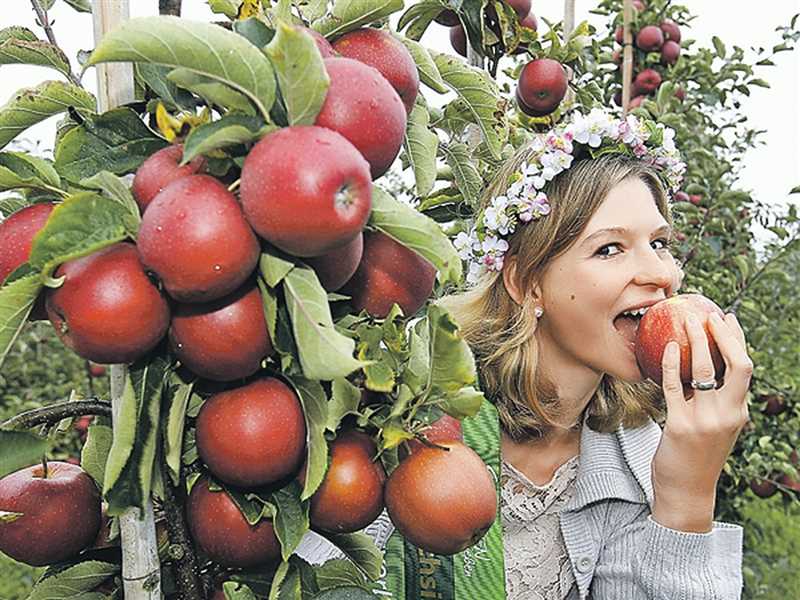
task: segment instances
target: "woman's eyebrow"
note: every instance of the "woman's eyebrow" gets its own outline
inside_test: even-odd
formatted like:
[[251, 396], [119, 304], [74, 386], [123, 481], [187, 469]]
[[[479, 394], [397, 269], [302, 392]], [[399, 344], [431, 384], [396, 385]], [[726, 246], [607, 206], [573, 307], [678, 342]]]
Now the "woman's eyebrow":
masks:
[[[590, 244], [594, 239], [610, 233], [624, 236], [628, 234], [629, 230], [623, 227], [612, 227], [601, 229], [593, 233], [583, 240], [581, 244], [582, 246]], [[665, 223], [652, 232], [651, 236], [671, 235], [672, 231], [672, 227]]]

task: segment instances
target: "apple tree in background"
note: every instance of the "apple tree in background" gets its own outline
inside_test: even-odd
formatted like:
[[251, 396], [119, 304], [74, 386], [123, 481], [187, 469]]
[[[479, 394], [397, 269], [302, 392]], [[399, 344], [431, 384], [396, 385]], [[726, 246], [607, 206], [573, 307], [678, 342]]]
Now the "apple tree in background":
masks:
[[[136, 102], [98, 115], [94, 97], [82, 88], [47, 25], [48, 42], [19, 26], [0, 31], [2, 61], [50, 66], [63, 77], [15, 94], [0, 111], [0, 191], [5, 191], [0, 239], [14, 241], [0, 259], [0, 355], [4, 374], [26, 357], [18, 342], [44, 325], [25, 322], [47, 316], [62, 342], [86, 361], [129, 364], [120, 414], [110, 426], [110, 404], [101, 397], [54, 404], [57, 397], [39, 397], [41, 407], [8, 420], [0, 431], [0, 477], [16, 471], [16, 487], [74, 473], [57, 461], [22, 472], [46, 454], [64, 456], [61, 419], [95, 415], [80, 456], [82, 467], [101, 489], [105, 515], [96, 540], [78, 556], [44, 556], [14, 545], [35, 505], [0, 505], [1, 550], [32, 564], [52, 564], [33, 592], [45, 597], [64, 584], [77, 591], [121, 595], [117, 514], [155, 498], [162, 570], [154, 583], [170, 596], [227, 598], [320, 598], [368, 589], [380, 570], [381, 554], [361, 529], [385, 506], [405, 536], [440, 553], [459, 551], [473, 539], [425, 539], [424, 531], [411, 531], [416, 516], [399, 513], [414, 482], [408, 466], [433, 444], [459, 444], [458, 420], [476, 413], [482, 404], [472, 358], [448, 314], [425, 303], [462, 282], [462, 265], [450, 240], [466, 228], [484, 186], [514, 149], [561, 118], [575, 105], [611, 104], [620, 84], [614, 60], [614, 29], [621, 21], [619, 0], [600, 1], [597, 10], [610, 18], [607, 38], [583, 23], [566, 34], [561, 23], [539, 24], [527, 1], [390, 0], [276, 1], [208, 0], [222, 22], [208, 25], [165, 16], [137, 19], [110, 33], [84, 62], [86, 67], [109, 61], [135, 62]], [[741, 522], [753, 494], [797, 492], [797, 340], [798, 223], [795, 212], [777, 213], [736, 186], [737, 167], [759, 139], [736, 112], [751, 85], [764, 85], [739, 49], [695, 49], [687, 36], [688, 11], [663, 0], [636, 3], [636, 109], [675, 128], [690, 171], [678, 206], [679, 252], [687, 272], [686, 287], [737, 311], [750, 338], [755, 364], [753, 426], [741, 439], [720, 486], [721, 517]], [[62, 113], [51, 160], [2, 148], [34, 123]], [[487, 72], [422, 46], [418, 41], [428, 27], [448, 26], [456, 53], [466, 54], [466, 41], [486, 61]], [[346, 557], [313, 567], [293, 553], [309, 528], [327, 537]], [[477, 474], [460, 480], [494, 504], [472, 454], [459, 447], [439, 469]], [[756, 255], [749, 228], [753, 220], [771, 229], [776, 239]], [[792, 48], [798, 36], [793, 22], [772, 54]], [[442, 109], [430, 107], [418, 87], [445, 99]], [[75, 535], [84, 524], [54, 515], [68, 525], [63, 534]], [[478, 530], [494, 515], [479, 509]], [[396, 32], [386, 26], [391, 15], [400, 16]], [[69, 1], [76, 10], [90, 10], [88, 2]], [[355, 490], [343, 474], [358, 471]], [[772, 56], [762, 51], [758, 63], [769, 66]]]

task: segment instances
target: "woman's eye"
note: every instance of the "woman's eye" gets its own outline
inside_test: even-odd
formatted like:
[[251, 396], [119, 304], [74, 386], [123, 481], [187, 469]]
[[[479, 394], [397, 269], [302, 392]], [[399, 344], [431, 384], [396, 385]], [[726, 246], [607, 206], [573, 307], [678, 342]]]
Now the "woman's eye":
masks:
[[653, 241], [654, 246], [655, 250], [668, 249], [669, 247], [670, 240], [666, 238], [660, 238]]
[[620, 245], [616, 243], [608, 244], [601, 247], [596, 251], [596, 255], [600, 256], [605, 258], [613, 256], [620, 252]]

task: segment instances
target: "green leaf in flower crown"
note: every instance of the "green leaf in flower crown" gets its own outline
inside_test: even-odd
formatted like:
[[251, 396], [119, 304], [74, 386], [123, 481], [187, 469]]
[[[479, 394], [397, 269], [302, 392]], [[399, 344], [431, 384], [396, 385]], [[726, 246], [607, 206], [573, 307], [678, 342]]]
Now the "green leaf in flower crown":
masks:
[[37, 40], [24, 40], [12, 38], [0, 43], [0, 65], [7, 64], [23, 64], [50, 67], [68, 77], [72, 73], [67, 57], [60, 48], [48, 42]]
[[309, 529], [309, 510], [308, 503], [301, 501], [302, 488], [297, 481], [293, 481], [270, 495], [271, 501], [276, 507], [276, 513], [273, 520], [276, 535], [281, 545], [282, 560], [287, 560], [297, 547], [303, 537]]
[[287, 377], [300, 398], [306, 422], [307, 436], [306, 442], [307, 460], [306, 480], [300, 500], [306, 500], [315, 492], [323, 480], [328, 464], [328, 448], [324, 433], [327, 421], [328, 401], [323, 386], [317, 381], [313, 381], [298, 377]]
[[487, 72], [469, 65], [459, 58], [446, 54], [432, 51], [434, 60], [444, 81], [466, 105], [475, 123], [479, 126], [483, 137], [495, 158], [500, 158], [502, 148], [508, 137], [509, 129], [506, 114], [505, 106], [496, 83]]
[[240, 114], [233, 114], [229, 113], [215, 121], [201, 125], [193, 129], [185, 139], [182, 164], [186, 164], [197, 156], [222, 148], [254, 142], [275, 126], [265, 125], [261, 118]]
[[24, 431], [8, 431], [0, 430], [0, 478], [16, 471], [41, 462], [42, 458], [47, 451], [49, 445], [48, 440]]
[[108, 62], [130, 61], [135, 62], [145, 62], [187, 69], [231, 87], [251, 100], [265, 119], [269, 120], [269, 111], [275, 99], [275, 78], [269, 61], [263, 53], [240, 35], [213, 24], [197, 22], [170, 16], [160, 16], [132, 19], [105, 35], [90, 57], [87, 66]]
[[265, 50], [275, 69], [281, 93], [287, 112], [289, 125], [312, 125], [324, 103], [330, 81], [317, 45], [311, 35], [284, 22], [280, 22], [275, 36]]
[[121, 568], [117, 564], [95, 561], [85, 561], [50, 574], [49, 570], [36, 584], [25, 600], [99, 600], [98, 595], [88, 593], [119, 572]]
[[6, 282], [0, 289], [0, 367], [23, 327], [42, 287], [42, 281], [36, 272], [10, 282]]
[[427, 196], [433, 188], [436, 177], [436, 156], [439, 143], [438, 136], [429, 127], [430, 115], [425, 107], [418, 103], [413, 107], [409, 117], [404, 140], [404, 148], [414, 174], [417, 193], [418, 196]]
[[330, 380], [347, 375], [366, 364], [352, 357], [356, 346], [353, 340], [339, 332], [334, 326], [326, 293], [313, 270], [304, 266], [297, 266], [284, 277], [283, 286], [301, 366], [306, 379]]
[[461, 193], [465, 201], [472, 207], [478, 207], [483, 188], [483, 181], [466, 144], [458, 142], [452, 142], [441, 147], [447, 163], [451, 168], [455, 182], [455, 186]]
[[209, 104], [231, 110], [235, 110], [250, 115], [256, 115], [257, 112], [247, 96], [224, 84], [189, 69], [178, 68], [170, 71], [167, 76], [168, 80], [180, 88], [188, 90], [204, 99]]
[[369, 224], [385, 233], [397, 241], [413, 250], [436, 267], [440, 274], [440, 281], [457, 283], [461, 280], [462, 265], [461, 260], [452, 244], [437, 223], [405, 204], [395, 199], [382, 189], [373, 185], [373, 201]]
[[469, 347], [461, 335], [457, 325], [448, 312], [438, 305], [433, 305], [429, 308], [428, 315], [429, 341], [430, 347], [430, 361], [429, 387], [432, 395], [456, 393], [464, 386], [470, 386], [476, 382], [477, 376], [474, 359]]
[[335, 0], [333, 7], [330, 14], [312, 23], [312, 27], [327, 38], [332, 39], [365, 25], [384, 18], [404, 8], [404, 0]]
[[58, 265], [68, 260], [86, 255], [123, 240], [131, 235], [132, 219], [127, 209], [120, 203], [93, 192], [82, 192], [72, 196], [56, 207], [51, 214], [46, 225], [34, 238], [29, 261], [30, 265], [45, 276], [51, 275]]
[[380, 574], [383, 558], [383, 554], [377, 547], [371, 537], [363, 533], [340, 534], [331, 534], [325, 533], [324, 535], [350, 559], [368, 579], [373, 580], [377, 579]]
[[167, 358], [156, 354], [132, 365], [127, 374], [118, 417], [114, 424], [114, 439], [108, 458], [104, 478], [103, 494], [108, 504], [108, 515], [118, 515], [130, 507], [143, 507], [150, 496], [154, 462], [156, 454], [159, 422], [162, 394], [169, 365]]
[[168, 145], [164, 139], [158, 136], [143, 123], [134, 110], [127, 108], [118, 108], [99, 115], [86, 117], [82, 124], [71, 130], [62, 137], [55, 149], [55, 169], [65, 178], [76, 183], [101, 171], [106, 170], [118, 175], [132, 173], [152, 154]]
[[65, 195], [63, 191], [59, 189], [61, 182], [57, 172], [49, 161], [28, 154], [17, 152], [0, 152], [0, 192], [16, 189], [27, 189], [47, 191], [51, 192], [55, 195]]
[[420, 43], [407, 37], [397, 34], [394, 35], [406, 46], [415, 62], [422, 82], [435, 91], [441, 94], [445, 94], [448, 90], [429, 51]]

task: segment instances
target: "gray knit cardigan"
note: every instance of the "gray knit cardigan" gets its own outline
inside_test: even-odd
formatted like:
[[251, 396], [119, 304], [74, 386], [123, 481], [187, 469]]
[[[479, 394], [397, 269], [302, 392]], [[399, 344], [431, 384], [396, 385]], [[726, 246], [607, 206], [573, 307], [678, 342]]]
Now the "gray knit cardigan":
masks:
[[637, 429], [620, 428], [614, 433], [597, 433], [584, 424], [581, 436], [580, 464], [574, 496], [561, 514], [561, 528], [577, 584], [580, 600], [728, 600], [741, 598], [742, 530], [740, 526], [715, 522], [710, 533], [692, 533], [673, 530], [658, 524], [650, 517], [653, 498], [651, 463], [661, 437], [661, 428], [653, 421]]

